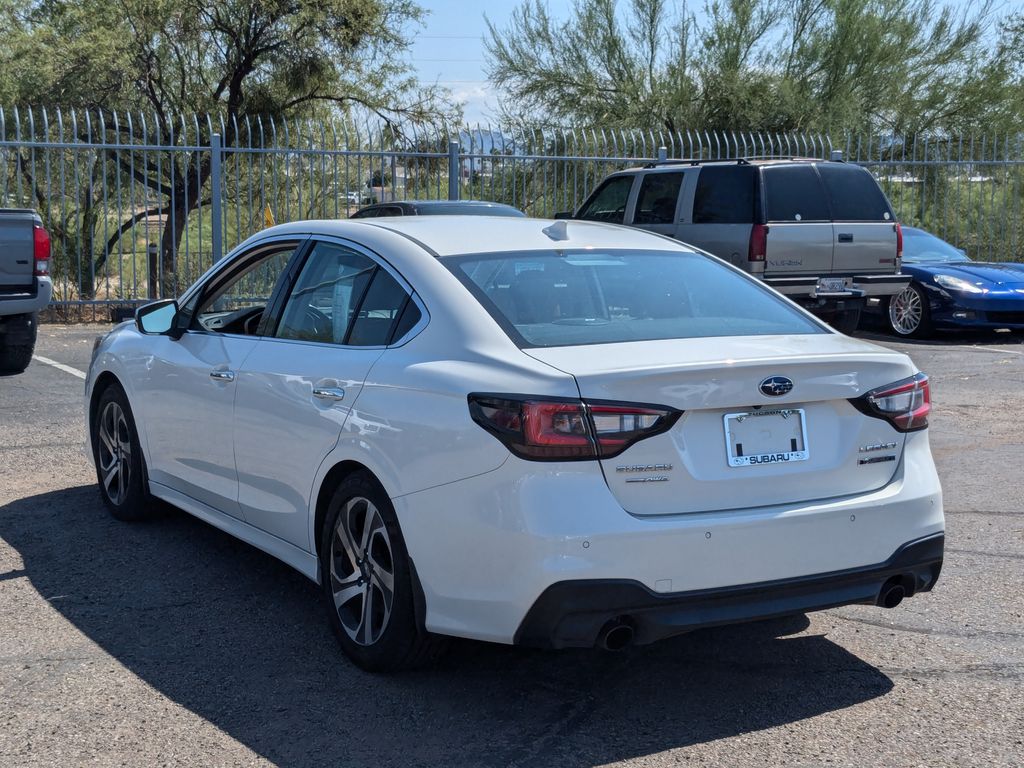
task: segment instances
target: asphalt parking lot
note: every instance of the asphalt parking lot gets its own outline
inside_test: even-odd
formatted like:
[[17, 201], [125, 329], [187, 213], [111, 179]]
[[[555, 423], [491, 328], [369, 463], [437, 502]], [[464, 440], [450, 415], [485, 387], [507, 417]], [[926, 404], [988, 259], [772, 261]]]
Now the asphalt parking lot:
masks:
[[36, 360], [23, 376], [0, 378], [0, 766], [155, 765], [407, 766], [668, 765], [945, 766], [1024, 765], [1024, 335], [952, 337], [936, 343], [906, 345], [876, 338], [908, 352], [933, 381], [932, 445], [945, 490], [948, 554], [936, 591], [905, 602], [893, 611], [857, 606], [760, 624], [707, 630], [617, 654], [589, 651], [540, 652], [458, 641], [436, 668], [395, 677], [360, 672], [343, 657], [328, 629], [313, 585], [281, 563], [184, 514], [170, 511], [151, 523], [127, 526], [110, 518], [100, 501], [91, 467], [83, 456], [82, 379], [99, 326], [42, 326], [36, 353], [64, 368]]

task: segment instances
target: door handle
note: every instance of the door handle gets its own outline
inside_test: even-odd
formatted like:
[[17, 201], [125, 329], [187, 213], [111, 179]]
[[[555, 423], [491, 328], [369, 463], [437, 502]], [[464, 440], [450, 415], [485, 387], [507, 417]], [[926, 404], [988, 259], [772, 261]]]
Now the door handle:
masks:
[[229, 382], [233, 381], [235, 377], [235, 373], [229, 370], [215, 369], [210, 371], [209, 376], [215, 380]]
[[843, 243], [851, 243], [854, 241], [854, 237], [852, 233], [838, 233], [838, 242]]
[[337, 387], [314, 387], [313, 392], [313, 396], [322, 400], [335, 401], [339, 401], [343, 399], [345, 395], [344, 389]]

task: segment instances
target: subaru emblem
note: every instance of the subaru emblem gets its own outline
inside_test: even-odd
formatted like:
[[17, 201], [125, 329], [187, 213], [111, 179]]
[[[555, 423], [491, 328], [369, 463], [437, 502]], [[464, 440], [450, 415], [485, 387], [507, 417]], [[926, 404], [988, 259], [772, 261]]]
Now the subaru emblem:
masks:
[[793, 388], [793, 381], [787, 377], [781, 376], [771, 376], [761, 381], [759, 388], [760, 392], [765, 396], [774, 397], [782, 396], [790, 392]]

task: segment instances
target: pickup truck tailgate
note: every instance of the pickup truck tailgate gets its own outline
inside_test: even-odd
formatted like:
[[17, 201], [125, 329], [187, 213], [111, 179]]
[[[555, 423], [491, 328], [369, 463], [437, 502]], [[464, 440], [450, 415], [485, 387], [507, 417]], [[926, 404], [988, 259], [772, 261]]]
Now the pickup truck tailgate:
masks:
[[27, 210], [4, 210], [0, 216], [0, 290], [22, 288], [29, 289], [33, 284], [34, 254], [33, 237], [33, 228], [35, 220], [34, 212]]

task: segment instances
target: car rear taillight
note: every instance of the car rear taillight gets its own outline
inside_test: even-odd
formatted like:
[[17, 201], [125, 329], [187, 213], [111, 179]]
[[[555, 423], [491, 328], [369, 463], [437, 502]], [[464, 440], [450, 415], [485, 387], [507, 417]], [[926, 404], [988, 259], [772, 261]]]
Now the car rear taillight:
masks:
[[514, 455], [531, 460], [588, 460], [614, 457], [637, 441], [667, 431], [682, 413], [674, 409], [626, 403], [586, 402], [575, 400], [512, 395], [475, 393], [468, 396], [470, 414], [474, 421], [501, 441]]
[[901, 226], [898, 222], [895, 224], [896, 242], [896, 256], [897, 262], [902, 259], [903, 245], [903, 235]]
[[764, 224], [754, 224], [752, 228], [749, 242], [748, 255], [748, 261], [753, 262], [761, 262], [765, 261], [767, 244], [768, 226]]
[[49, 275], [49, 264], [51, 253], [51, 243], [49, 234], [44, 228], [38, 225], [34, 225], [33, 230], [34, 267], [33, 272], [35, 276], [45, 276]]
[[910, 432], [926, 428], [931, 407], [929, 379], [925, 374], [919, 373], [914, 376], [896, 383], [875, 389], [850, 402], [866, 415], [887, 420], [900, 432]]

